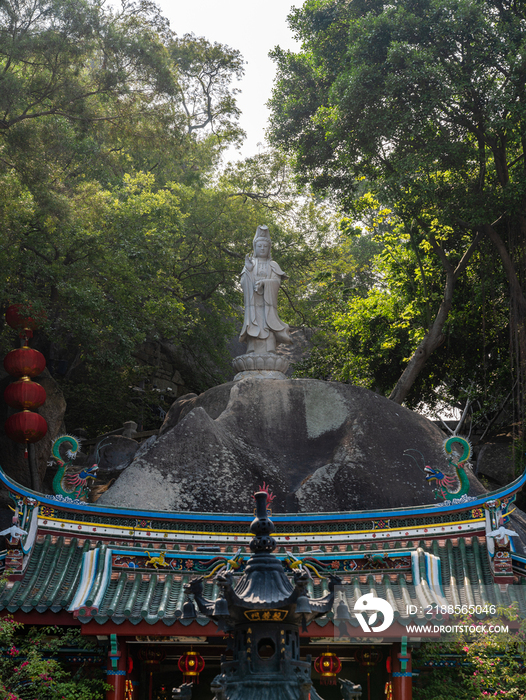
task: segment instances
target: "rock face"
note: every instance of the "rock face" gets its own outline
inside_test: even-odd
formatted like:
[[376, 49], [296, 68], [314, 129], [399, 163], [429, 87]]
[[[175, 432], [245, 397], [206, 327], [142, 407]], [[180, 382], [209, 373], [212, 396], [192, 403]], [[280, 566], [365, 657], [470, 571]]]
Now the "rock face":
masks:
[[139, 447], [139, 443], [135, 440], [121, 435], [111, 435], [104, 438], [97, 443], [89, 456], [84, 460], [84, 464], [89, 465], [97, 463], [100, 471], [122, 470], [131, 463]]
[[[276, 496], [273, 507], [276, 512], [362, 510], [434, 503], [433, 488], [425, 481], [424, 466], [430, 465], [452, 475], [442, 448], [444, 438], [441, 432], [427, 419], [363, 388], [314, 380], [281, 380], [246, 379], [216, 387], [198, 396], [184, 396], [172, 405], [157, 441], [126, 468], [116, 482], [100, 499], [99, 503], [144, 509], [243, 512], [252, 494], [265, 481]], [[472, 485], [469, 495], [484, 493], [483, 486], [470, 474]], [[414, 459], [403, 453], [411, 449]]]
[[515, 469], [512, 454], [512, 445], [508, 442], [494, 443], [485, 443], [480, 450], [477, 462], [477, 472], [479, 477], [486, 477], [499, 486], [505, 485], [515, 478]]

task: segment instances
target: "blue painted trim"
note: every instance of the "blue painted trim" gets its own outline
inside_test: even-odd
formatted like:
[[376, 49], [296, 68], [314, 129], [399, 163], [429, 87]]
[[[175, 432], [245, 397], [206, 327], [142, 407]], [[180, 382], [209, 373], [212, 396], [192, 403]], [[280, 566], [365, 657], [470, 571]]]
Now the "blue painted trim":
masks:
[[[149, 550], [136, 547], [130, 545], [129, 549], [122, 550], [111, 549], [112, 553], [121, 556], [146, 556], [146, 551], [154, 553], [164, 552], [166, 559], [188, 559], [201, 560], [219, 558], [228, 559], [233, 557], [236, 552], [203, 552], [154, 549]], [[300, 557], [302, 560], [310, 557], [319, 561], [347, 560], [356, 559], [364, 559], [366, 554], [370, 555], [372, 550], [367, 550], [362, 552], [346, 553], [329, 552], [319, 553], [303, 552]], [[380, 550], [374, 550], [383, 560], [384, 554], [393, 558], [399, 558], [403, 556], [410, 556], [413, 550]], [[275, 553], [276, 557], [283, 560], [290, 555], [286, 553]], [[248, 552], [241, 556], [247, 559], [252, 555]], [[161, 573], [162, 567], [158, 569]]]
[[109, 676], [124, 676], [126, 675], [126, 671], [122, 670], [106, 670], [106, 674]]
[[394, 677], [412, 677], [412, 672], [393, 672], [392, 675]]
[[[526, 483], [526, 469], [521, 476], [509, 485], [467, 503], [449, 506], [439, 506], [435, 504], [426, 506], [416, 506], [412, 508], [398, 508], [390, 510], [350, 511], [321, 513], [275, 514], [271, 517], [275, 523], [286, 522], [326, 522], [344, 520], [354, 521], [377, 519], [387, 520], [402, 517], [422, 517], [428, 515], [437, 515], [467, 510], [483, 505], [490, 500], [502, 498], [514, 494]], [[229, 522], [250, 523], [253, 519], [253, 515], [218, 513], [178, 512], [131, 510], [115, 506], [105, 507], [94, 504], [78, 505], [56, 500], [17, 484], [0, 468], [0, 481], [11, 491], [26, 497], [34, 498], [41, 504], [68, 511], [114, 516], [130, 517], [147, 520], [151, 519], [168, 521], [177, 520], [208, 522], [224, 521]]]

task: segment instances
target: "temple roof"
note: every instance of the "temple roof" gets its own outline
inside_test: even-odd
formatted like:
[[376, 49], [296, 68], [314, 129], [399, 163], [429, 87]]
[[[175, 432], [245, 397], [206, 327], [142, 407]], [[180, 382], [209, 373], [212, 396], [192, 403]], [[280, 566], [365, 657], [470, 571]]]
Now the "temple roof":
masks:
[[[494, 546], [490, 511], [498, 506], [499, 523], [506, 528], [513, 526], [514, 495], [526, 480], [526, 473], [511, 485], [476, 499], [438, 506], [346, 513], [280, 514], [272, 516], [278, 528], [276, 557], [283, 563], [283, 570], [267, 571], [249, 580], [242, 578], [248, 566], [251, 514], [152, 513], [68, 502], [24, 489], [0, 473], [0, 479], [11, 492], [16, 505], [14, 533], [1, 557], [10, 573], [0, 593], [0, 609], [15, 613], [66, 612], [83, 622], [123, 622], [171, 625], [180, 620], [185, 599], [184, 585], [197, 575], [205, 577], [203, 595], [210, 600], [218, 598], [219, 586], [211, 582], [213, 575], [228, 566], [233, 573], [235, 595], [256, 610], [263, 590], [267, 598], [270, 579], [276, 608], [285, 603], [293, 587], [289, 580], [298, 562], [313, 575], [306, 588], [310, 599], [321, 601], [327, 596], [330, 573], [341, 577], [351, 613], [359, 596], [372, 592], [392, 603], [396, 617], [403, 625], [413, 622], [428, 605], [474, 605], [518, 603], [522, 612], [526, 613], [523, 583], [526, 579], [526, 558], [519, 536], [513, 536], [507, 550], [506, 571], [496, 571], [497, 561], [489, 549]], [[331, 612], [316, 623], [323, 626], [333, 617]], [[208, 622], [204, 616], [196, 619], [202, 626]], [[521, 585], [504, 586], [515, 581]]]
[[[298, 532], [314, 532], [319, 523], [327, 527], [332, 523], [337, 530], [343, 522], [346, 530], [384, 529], [373, 524], [394, 519], [403, 526], [404, 521], [411, 520], [424, 523], [455, 521], [455, 515], [473, 508], [481, 507], [490, 500], [510, 498], [526, 484], [526, 469], [523, 474], [510, 484], [482, 495], [424, 505], [409, 506], [397, 508], [330, 512], [278, 513], [271, 516], [278, 529], [277, 539]], [[5, 474], [0, 466], [0, 484], [15, 496], [35, 499], [41, 506], [64, 511], [71, 514], [85, 514], [80, 520], [92, 520], [102, 522], [106, 519], [121, 519], [127, 526], [132, 521], [154, 522], [165, 525], [182, 522], [200, 524], [202, 529], [215, 529], [213, 524], [224, 523], [233, 533], [235, 527], [245, 536], [247, 543], [251, 538], [247, 528], [253, 517], [244, 513], [229, 513], [185, 511], [171, 512], [123, 508], [75, 501], [62, 497], [36, 492], [19, 484]], [[365, 523], [373, 523], [370, 529]]]
[[[171, 566], [154, 569], [139, 565], [165, 550], [149, 550], [149, 556], [136, 548], [121, 549], [88, 539], [82, 541], [48, 535], [37, 539], [30, 561], [21, 579], [7, 582], [0, 594], [0, 610], [11, 612], [69, 611], [83, 623], [93, 620], [101, 624], [111, 620], [118, 625], [126, 619], [135, 624], [144, 621], [152, 625], [160, 621], [169, 627], [181, 618], [184, 601], [184, 586], [190, 579], [197, 561], [202, 569], [217, 567], [219, 556], [190, 552], [166, 552], [167, 562], [177, 560], [176, 567], [187, 561], [191, 569], [176, 571]], [[422, 542], [404, 550], [363, 550], [350, 553], [339, 551], [309, 556], [308, 551], [300, 555], [304, 561], [322, 563], [345, 579], [342, 589], [351, 612], [358, 597], [373, 591], [393, 604], [396, 618], [404, 625], [425, 619], [422, 610], [431, 605], [508, 605], [517, 602], [522, 614], [526, 614], [526, 579], [521, 579], [522, 585], [508, 586], [506, 592], [494, 584], [489, 567], [486, 546], [482, 537], [470, 540]], [[328, 579], [318, 577], [314, 574], [307, 587], [311, 598], [322, 598], [328, 591]], [[204, 584], [204, 595], [212, 600], [218, 596], [217, 587], [208, 579]], [[317, 622], [323, 627], [333, 616], [332, 612]], [[203, 626], [208, 622], [206, 617], [198, 615], [197, 622]], [[392, 567], [385, 554], [394, 554]], [[288, 555], [282, 552], [276, 555], [284, 560]], [[350, 625], [358, 626], [353, 616]], [[224, 561], [230, 556], [225, 552]]]

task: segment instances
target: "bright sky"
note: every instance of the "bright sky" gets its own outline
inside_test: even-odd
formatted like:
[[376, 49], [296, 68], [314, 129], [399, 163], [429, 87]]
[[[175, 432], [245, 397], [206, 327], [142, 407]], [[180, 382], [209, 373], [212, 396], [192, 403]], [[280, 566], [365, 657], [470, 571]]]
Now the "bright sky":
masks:
[[[172, 29], [180, 36], [187, 33], [203, 36], [210, 41], [225, 44], [240, 51], [246, 62], [244, 79], [236, 85], [242, 92], [237, 96], [238, 104], [242, 112], [241, 125], [247, 134], [241, 153], [243, 157], [258, 153], [258, 143], [263, 142], [269, 114], [265, 104], [270, 97], [275, 73], [274, 64], [268, 56], [269, 51], [277, 45], [284, 49], [294, 49], [297, 45], [285, 20], [293, 7], [302, 5], [302, 0], [291, 2], [287, 0], [268, 0], [261, 2], [249, 0], [187, 0], [156, 0], [162, 11], [170, 21]], [[234, 151], [227, 156], [232, 159], [240, 156]]]

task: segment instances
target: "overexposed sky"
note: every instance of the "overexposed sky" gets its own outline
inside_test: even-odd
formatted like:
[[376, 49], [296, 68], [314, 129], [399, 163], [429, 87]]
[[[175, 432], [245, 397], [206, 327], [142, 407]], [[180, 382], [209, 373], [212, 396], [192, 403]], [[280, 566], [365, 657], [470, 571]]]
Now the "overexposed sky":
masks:
[[[270, 97], [275, 73], [274, 65], [267, 53], [277, 45], [284, 49], [293, 49], [297, 46], [288, 27], [286, 19], [293, 6], [300, 7], [304, 1], [268, 0], [259, 3], [251, 0], [166, 0], [156, 0], [162, 11], [170, 21], [172, 29], [180, 36], [187, 33], [203, 36], [210, 41], [225, 44], [240, 51], [246, 63], [244, 79], [236, 85], [242, 91], [237, 97], [238, 104], [242, 111], [241, 126], [248, 134], [240, 154], [244, 157], [258, 153], [258, 142], [263, 142], [269, 113], [265, 104]], [[235, 152], [229, 152], [229, 158], [236, 158]]]

